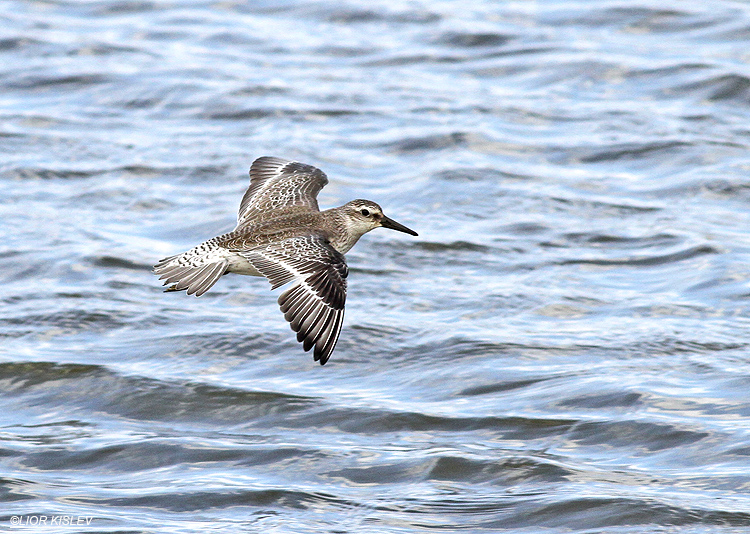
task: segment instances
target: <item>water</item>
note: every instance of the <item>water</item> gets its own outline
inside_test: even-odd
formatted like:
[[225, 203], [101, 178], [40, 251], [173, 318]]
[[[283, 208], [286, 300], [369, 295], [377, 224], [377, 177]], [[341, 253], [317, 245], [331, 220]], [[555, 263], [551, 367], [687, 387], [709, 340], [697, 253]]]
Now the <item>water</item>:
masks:
[[[8, 530], [83, 532], [369, 532], [730, 533], [750, 529], [750, 209], [750, 7], [743, 2], [485, 1], [286, 2], [6, 0], [0, 3], [0, 392], [0, 526]], [[317, 165], [331, 177], [319, 200], [324, 208], [362, 197], [382, 203], [387, 214], [421, 233], [418, 238], [380, 229], [367, 235], [347, 256], [351, 271], [347, 315], [339, 346], [324, 368], [298, 346], [264, 280], [228, 275], [201, 299], [163, 292], [149, 269], [157, 260], [232, 228], [253, 158], [273, 154]], [[41, 516], [91, 519], [87, 525], [40, 525]]]

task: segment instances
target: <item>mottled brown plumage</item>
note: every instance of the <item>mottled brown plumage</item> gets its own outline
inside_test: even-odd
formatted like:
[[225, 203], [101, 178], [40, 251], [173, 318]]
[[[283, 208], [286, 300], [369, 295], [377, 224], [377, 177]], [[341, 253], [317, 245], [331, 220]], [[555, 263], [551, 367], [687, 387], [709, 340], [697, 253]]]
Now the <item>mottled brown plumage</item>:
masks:
[[240, 204], [237, 226], [232, 232], [213, 238], [181, 254], [162, 259], [153, 269], [170, 291], [187, 290], [188, 294], [202, 295], [212, 287], [222, 275], [229, 273], [266, 277], [274, 289], [290, 282], [295, 284], [279, 296], [279, 305], [306, 352], [315, 346], [314, 359], [325, 365], [335, 347], [343, 321], [348, 271], [344, 255], [367, 232], [378, 227], [390, 228], [417, 236], [415, 232], [385, 216], [377, 203], [365, 200], [354, 200], [340, 207], [320, 212], [316, 196], [328, 182], [326, 175], [316, 167], [277, 158], [261, 157], [254, 162], [250, 170], [251, 183]]

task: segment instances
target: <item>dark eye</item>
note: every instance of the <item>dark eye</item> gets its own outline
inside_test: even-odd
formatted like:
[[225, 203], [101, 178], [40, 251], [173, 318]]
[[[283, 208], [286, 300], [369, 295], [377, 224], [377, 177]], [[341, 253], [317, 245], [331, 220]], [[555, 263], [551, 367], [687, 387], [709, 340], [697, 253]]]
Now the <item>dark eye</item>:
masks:
[[361, 209], [361, 214], [364, 216], [369, 216], [370, 214], [369, 210], [365, 209]]

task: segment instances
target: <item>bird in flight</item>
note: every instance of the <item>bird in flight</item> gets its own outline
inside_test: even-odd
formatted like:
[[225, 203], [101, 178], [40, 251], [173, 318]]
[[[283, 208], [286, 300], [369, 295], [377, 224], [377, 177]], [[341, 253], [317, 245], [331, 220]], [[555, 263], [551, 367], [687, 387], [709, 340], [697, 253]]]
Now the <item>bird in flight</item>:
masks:
[[322, 366], [328, 361], [337, 343], [343, 322], [347, 283], [348, 269], [344, 255], [353, 247], [362, 235], [378, 227], [388, 228], [416, 236], [416, 232], [384, 215], [380, 205], [368, 200], [353, 200], [339, 207], [320, 211], [316, 196], [328, 182], [326, 174], [314, 166], [273, 157], [261, 157], [254, 161], [250, 170], [250, 184], [240, 204], [237, 226], [233, 231], [213, 238], [185, 252], [162, 259], [154, 266], [154, 273], [169, 286], [166, 291], [183, 291], [200, 296], [210, 289], [224, 274], [231, 273], [266, 277], [274, 289], [291, 282], [292, 286], [281, 294], [278, 300], [281, 310], [306, 352], [314, 347], [313, 356]]

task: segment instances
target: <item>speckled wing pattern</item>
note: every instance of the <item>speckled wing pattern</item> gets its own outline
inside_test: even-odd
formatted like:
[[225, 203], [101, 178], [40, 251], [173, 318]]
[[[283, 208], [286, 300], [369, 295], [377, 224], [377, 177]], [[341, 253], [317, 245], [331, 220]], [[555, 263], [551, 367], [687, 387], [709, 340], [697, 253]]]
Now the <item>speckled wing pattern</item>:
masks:
[[292, 281], [297, 283], [280, 295], [278, 302], [286, 319], [297, 334], [297, 340], [303, 344], [303, 350], [308, 351], [314, 346], [314, 360], [324, 365], [336, 346], [343, 322], [347, 283], [348, 270], [344, 256], [331, 247], [327, 239], [319, 235], [308, 235], [291, 238], [248, 250], [235, 251], [252, 263], [254, 267], [268, 279], [274, 289]]
[[226, 272], [229, 263], [217, 249], [217, 239], [214, 238], [184, 253], [162, 259], [154, 266], [154, 273], [164, 280], [164, 285], [173, 284], [167, 291], [176, 291], [187, 290], [187, 294], [201, 296], [213, 286]]
[[316, 198], [321, 189], [328, 183], [327, 176], [319, 169], [313, 166], [273, 157], [261, 157], [254, 161], [250, 170], [251, 183], [242, 199], [239, 210], [237, 228], [261, 214], [268, 219], [268, 211], [295, 206], [314, 211], [319, 210]]

